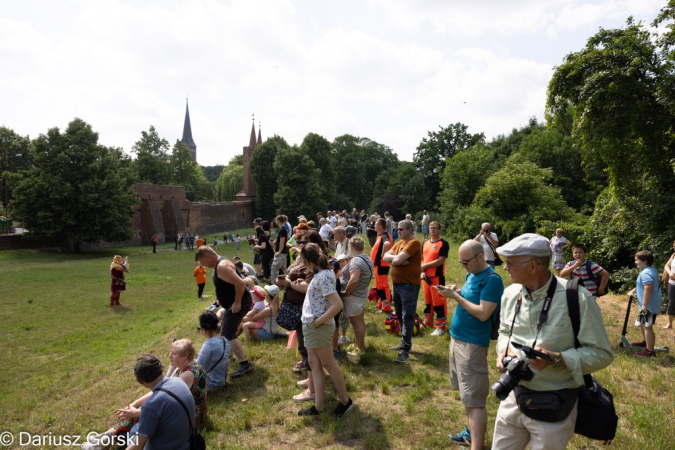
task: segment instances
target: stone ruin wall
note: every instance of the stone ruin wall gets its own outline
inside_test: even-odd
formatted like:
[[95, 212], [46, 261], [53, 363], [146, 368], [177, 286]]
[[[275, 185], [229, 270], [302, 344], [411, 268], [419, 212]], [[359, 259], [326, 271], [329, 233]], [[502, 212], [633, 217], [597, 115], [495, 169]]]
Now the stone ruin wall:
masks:
[[134, 208], [133, 228], [139, 232], [140, 239], [144, 245], [150, 245], [151, 235], [156, 234], [159, 243], [172, 241], [175, 234], [188, 232], [206, 235], [234, 229], [251, 227], [254, 217], [254, 205], [252, 201], [216, 202], [191, 202], [186, 199], [185, 191], [182, 186], [176, 186], [141, 184], [135, 184], [131, 187], [140, 202]]

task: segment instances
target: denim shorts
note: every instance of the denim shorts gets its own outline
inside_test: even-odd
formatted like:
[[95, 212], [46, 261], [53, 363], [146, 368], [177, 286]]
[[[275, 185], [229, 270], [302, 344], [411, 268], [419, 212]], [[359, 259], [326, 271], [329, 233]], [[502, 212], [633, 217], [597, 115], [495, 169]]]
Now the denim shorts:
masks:
[[262, 328], [261, 329], [257, 329], [257, 336], [261, 341], [265, 341], [270, 339], [274, 336], [272, 334], [269, 330]]

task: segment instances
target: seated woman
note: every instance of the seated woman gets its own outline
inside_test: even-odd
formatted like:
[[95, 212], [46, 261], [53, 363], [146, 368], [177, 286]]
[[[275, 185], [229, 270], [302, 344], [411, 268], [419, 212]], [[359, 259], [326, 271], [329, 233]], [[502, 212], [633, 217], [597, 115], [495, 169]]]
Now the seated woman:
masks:
[[[196, 412], [195, 421], [196, 428], [202, 424], [206, 414], [206, 402], [207, 388], [206, 377], [202, 369], [194, 359], [195, 351], [191, 339], [182, 339], [173, 342], [169, 356], [171, 366], [177, 368], [171, 375], [181, 378], [190, 389], [194, 399]], [[88, 438], [88, 442], [82, 445], [82, 450], [103, 450], [107, 448], [113, 443], [128, 442], [127, 436], [138, 421], [142, 411], [142, 406], [153, 393], [149, 392], [125, 407], [117, 410], [115, 416], [120, 422], [112, 428], [100, 435], [93, 435]]]
[[[280, 306], [279, 293], [279, 288], [275, 285], [269, 285], [264, 288], [264, 294], [265, 302], [256, 303], [253, 310], [245, 316], [241, 323], [246, 340], [256, 337], [261, 340], [268, 340], [278, 333], [280, 328], [276, 321], [276, 317]], [[263, 303], [263, 307], [259, 307], [259, 303]]]
[[217, 316], [212, 312], [203, 312], [199, 318], [201, 334], [207, 339], [202, 346], [196, 361], [205, 373], [208, 392], [215, 392], [223, 389], [226, 385], [230, 356], [230, 345], [228, 340], [220, 335]]

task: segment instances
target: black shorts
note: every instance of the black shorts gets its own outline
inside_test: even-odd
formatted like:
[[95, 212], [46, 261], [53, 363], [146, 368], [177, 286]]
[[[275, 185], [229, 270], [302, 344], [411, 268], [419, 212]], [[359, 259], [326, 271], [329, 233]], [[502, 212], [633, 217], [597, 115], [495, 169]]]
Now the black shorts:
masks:
[[254, 256], [254, 265], [260, 264], [261, 262], [260, 258], [260, 254], [259, 253], [255, 253]]
[[236, 332], [244, 317], [251, 309], [252, 305], [252, 300], [250, 296], [246, 296], [242, 299], [241, 308], [238, 313], [232, 313], [231, 308], [225, 309], [221, 323], [221, 335], [230, 341], [238, 338]]

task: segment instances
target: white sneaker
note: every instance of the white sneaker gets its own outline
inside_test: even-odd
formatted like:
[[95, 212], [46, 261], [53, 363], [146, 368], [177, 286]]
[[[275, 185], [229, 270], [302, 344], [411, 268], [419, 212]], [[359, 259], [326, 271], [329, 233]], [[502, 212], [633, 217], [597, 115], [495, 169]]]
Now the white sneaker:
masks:
[[431, 333], [431, 336], [442, 336], [446, 333], [440, 328], [436, 328], [434, 332]]
[[354, 342], [347, 336], [340, 336], [338, 340], [339, 345], [341, 345]]

